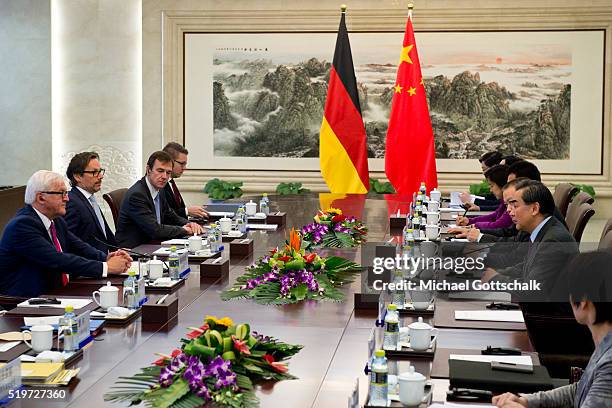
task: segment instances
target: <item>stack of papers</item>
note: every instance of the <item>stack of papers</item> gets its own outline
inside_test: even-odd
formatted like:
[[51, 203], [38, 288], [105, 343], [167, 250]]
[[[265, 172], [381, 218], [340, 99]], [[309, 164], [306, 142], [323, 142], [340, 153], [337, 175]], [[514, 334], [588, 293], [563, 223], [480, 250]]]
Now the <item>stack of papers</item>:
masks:
[[[171, 253], [170, 248], [163, 247], [153, 252], [153, 255], [158, 255], [167, 256]], [[176, 249], [178, 250], [176, 252], [180, 255], [188, 252], [188, 249], [184, 248], [180, 249]]]
[[170, 240], [164, 241], [163, 240], [161, 244], [165, 246], [174, 246], [172, 245], [179, 246], [185, 246], [189, 245], [188, 239], [172, 239]]
[[519, 310], [469, 310], [465, 311], [457, 310], [455, 313], [455, 320], [489, 321], [498, 322], [507, 322], [524, 323], [522, 312]]
[[248, 229], [255, 230], [268, 230], [273, 231], [277, 230], [278, 226], [277, 224], [247, 224]]
[[449, 359], [454, 360], [472, 361], [481, 362], [489, 362], [489, 363], [493, 361], [506, 363], [527, 365], [532, 366], [533, 362], [531, 356], [527, 355], [518, 355], [520, 356], [512, 355], [468, 355], [450, 354]]
[[65, 307], [71, 305], [76, 310], [80, 309], [92, 303], [92, 300], [86, 299], [62, 298], [57, 298], [57, 300], [61, 302], [58, 304], [53, 304], [33, 305], [29, 304], [27, 300], [18, 304], [17, 307], [28, 307], [37, 308], [42, 307], [46, 308], [50, 307], [62, 309], [65, 309]]
[[21, 369], [22, 381], [24, 384], [33, 383], [45, 383], [58, 374], [64, 369], [64, 363], [37, 363], [21, 362]]

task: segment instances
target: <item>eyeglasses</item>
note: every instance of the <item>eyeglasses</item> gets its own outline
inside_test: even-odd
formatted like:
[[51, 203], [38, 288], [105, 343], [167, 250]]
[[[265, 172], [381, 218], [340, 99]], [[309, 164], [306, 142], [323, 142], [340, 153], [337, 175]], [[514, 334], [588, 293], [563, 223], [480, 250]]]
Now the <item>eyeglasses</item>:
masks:
[[185, 167], [187, 165], [187, 161], [182, 161], [174, 160], [174, 162], [179, 164], [183, 167]]
[[62, 197], [63, 198], [68, 197], [68, 191], [41, 191], [40, 193], [56, 195], [61, 195]]
[[95, 177], [102, 176], [104, 176], [105, 172], [105, 169], [98, 169], [96, 170], [84, 170], [83, 173], [91, 174]]

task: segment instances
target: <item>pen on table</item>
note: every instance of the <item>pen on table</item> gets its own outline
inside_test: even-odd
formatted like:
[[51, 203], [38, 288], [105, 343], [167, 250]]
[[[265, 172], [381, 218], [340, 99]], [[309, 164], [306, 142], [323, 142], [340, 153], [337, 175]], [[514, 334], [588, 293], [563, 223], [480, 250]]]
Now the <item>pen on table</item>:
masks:
[[166, 294], [160, 298], [156, 303], [156, 304], [160, 305], [158, 304], [163, 304], [165, 300], [166, 300], [169, 295], [170, 294]]

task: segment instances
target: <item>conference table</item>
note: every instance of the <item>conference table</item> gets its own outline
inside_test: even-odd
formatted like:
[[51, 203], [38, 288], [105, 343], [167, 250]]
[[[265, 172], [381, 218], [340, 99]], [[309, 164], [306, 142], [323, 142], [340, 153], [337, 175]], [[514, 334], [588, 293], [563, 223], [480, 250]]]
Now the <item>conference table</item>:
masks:
[[[229, 279], [219, 279], [200, 283], [199, 264], [193, 264], [185, 285], [178, 289], [179, 315], [166, 325], [154, 327], [143, 325], [140, 318], [125, 327], [110, 326], [84, 351], [83, 359], [75, 365], [81, 368], [76, 386], [71, 387], [62, 400], [16, 400], [10, 406], [83, 407], [122, 406], [103, 401], [103, 396], [119, 377], [132, 375], [158, 358], [155, 353], [169, 354], [181, 344], [180, 339], [194, 327], [200, 326], [206, 315], [232, 318], [235, 323], [248, 322], [253, 330], [289, 343], [301, 344], [305, 347], [289, 361], [289, 370], [299, 379], [279, 382], [265, 382], [257, 385], [257, 395], [263, 407], [331, 407], [344, 406], [355, 385], [355, 380], [359, 377], [360, 405], [365, 402], [368, 384], [364, 369], [368, 357], [367, 342], [377, 316], [376, 312], [354, 311], [353, 295], [361, 290], [360, 278], [342, 288], [346, 298], [344, 302], [306, 302], [283, 306], [262, 306], [250, 300], [222, 301], [219, 296], [251, 263], [275, 247], [283, 244], [291, 228], [309, 224], [324, 200], [316, 194], [272, 197], [272, 210], [287, 211], [287, 224], [276, 231], [248, 231], [249, 237], [254, 239], [253, 255], [230, 259]], [[519, 326], [504, 330], [485, 328], [440, 328], [437, 349], [441, 356], [462, 351], [475, 353], [489, 345], [520, 348], [525, 351], [532, 351], [527, 332]], [[368, 242], [385, 242], [398, 233], [389, 229], [389, 214], [394, 213], [393, 198], [349, 196], [332, 202], [334, 207], [345, 208], [348, 214], [357, 216], [368, 226]], [[97, 288], [93, 285], [81, 285], [75, 283], [53, 293], [55, 295], [86, 295]], [[341, 256], [360, 263], [360, 248], [318, 250], [321, 254]], [[439, 399], [448, 385], [448, 379], [433, 379], [435, 399]], [[414, 360], [418, 371], [428, 376], [432, 370], [433, 360]], [[417, 317], [406, 317], [403, 324], [408, 324]], [[452, 302], [448, 302], [444, 307], [452, 311]], [[443, 358], [435, 363], [444, 364]]]

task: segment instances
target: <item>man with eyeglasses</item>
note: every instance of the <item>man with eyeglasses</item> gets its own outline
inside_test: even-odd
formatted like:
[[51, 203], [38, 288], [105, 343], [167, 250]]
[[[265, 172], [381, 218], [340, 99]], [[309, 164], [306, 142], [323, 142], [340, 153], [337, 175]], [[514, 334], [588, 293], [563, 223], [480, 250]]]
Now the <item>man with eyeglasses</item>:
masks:
[[168, 204], [162, 191], [168, 182], [172, 173], [173, 160], [169, 154], [163, 151], [155, 151], [148, 159], [146, 169], [146, 175], [135, 183], [126, 193], [121, 204], [119, 219], [116, 231], [116, 239], [122, 247], [133, 248], [139, 245], [176, 238], [202, 233], [202, 227], [195, 223], [190, 222], [176, 213]]
[[504, 188], [503, 194], [504, 200], [507, 204], [507, 211], [515, 224], [518, 231], [528, 234], [528, 240], [522, 245], [526, 245], [525, 255], [522, 261], [516, 265], [497, 271], [491, 268], [487, 269], [481, 278], [485, 282], [491, 281], [506, 282], [514, 280], [525, 282], [532, 280], [541, 283], [542, 291], [538, 294], [526, 294], [526, 296], [535, 300], [551, 300], [554, 294], [553, 290], [559, 286], [559, 276], [569, 258], [578, 252], [578, 247], [573, 237], [562, 223], [553, 215], [555, 207], [554, 200], [549, 189], [542, 182], [526, 179], [519, 179], [507, 184]]
[[172, 177], [163, 189], [167, 203], [177, 214], [186, 218], [190, 216], [195, 218], [204, 219], [208, 219], [208, 214], [202, 206], [191, 206], [187, 207], [179, 190], [174, 180], [180, 178], [187, 167], [188, 154], [188, 150], [177, 142], [170, 142], [162, 149], [172, 157], [173, 161]]
[[18, 211], [15, 217], [8, 223], [0, 244], [0, 293], [11, 296], [35, 297], [45, 293], [52, 289], [67, 285], [71, 278], [81, 277], [102, 278], [112, 274], [120, 274], [126, 271], [133, 261], [125, 251], [116, 251], [107, 254], [87, 244], [70, 232], [63, 218], [66, 211], [66, 204], [69, 200], [67, 184], [62, 176], [51, 171], [41, 170], [33, 174], [28, 181], [25, 193], [25, 207]]
[[94, 152], [83, 152], [75, 155], [71, 160], [66, 170], [66, 174], [72, 186], [69, 194], [69, 200], [66, 206], [66, 214], [64, 218], [71, 232], [84, 241], [103, 252], [112, 252], [113, 248], [117, 246], [117, 242], [103, 215], [95, 195], [101, 189], [105, 171], [101, 167], [98, 154]]

